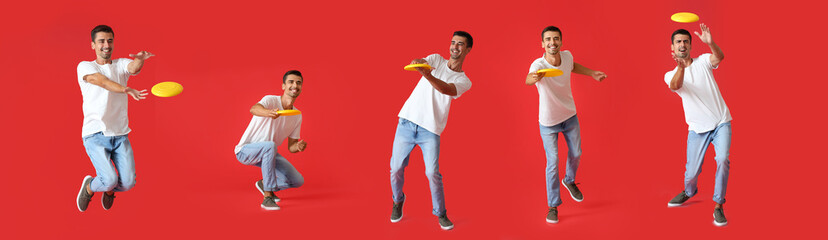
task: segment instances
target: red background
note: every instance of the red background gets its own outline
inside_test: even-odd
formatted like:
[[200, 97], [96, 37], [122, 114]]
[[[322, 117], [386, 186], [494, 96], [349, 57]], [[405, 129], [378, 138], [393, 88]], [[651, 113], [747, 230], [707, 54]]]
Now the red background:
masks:
[[[778, 5], [744, 1], [419, 1], [399, 2], [378, 1], [212, 2], [176, 3], [172, 1], [47, 2], [31, 1], [8, 3], [0, 10], [0, 77], [3, 81], [2, 106], [1, 231], [4, 238], [50, 238], [71, 239], [110, 237], [130, 239], [167, 238], [253, 238], [484, 239], [535, 239], [555, 237], [696, 239], [738, 237], [759, 238], [812, 237], [826, 212], [823, 173], [826, 159], [819, 149], [824, 145], [824, 99], [817, 96], [825, 89], [822, 9], [808, 1], [791, 0]], [[79, 213], [74, 202], [82, 176], [95, 173], [81, 142], [82, 102], [75, 71], [79, 61], [94, 59], [88, 31], [100, 23], [115, 28], [114, 58], [146, 50], [158, 55], [148, 60], [141, 74], [130, 79], [130, 88], [147, 89], [161, 81], [177, 81], [186, 89], [180, 96], [131, 101], [129, 111], [138, 180], [135, 189], [119, 194], [113, 210], [103, 211], [97, 194], [86, 213]], [[678, 27], [698, 32], [698, 25], [670, 22], [671, 13], [693, 11], [706, 23], [727, 57], [714, 74], [734, 118], [726, 212], [731, 225], [720, 229], [711, 225], [714, 163], [711, 147], [699, 181], [700, 191], [687, 207], [666, 209], [666, 202], [682, 189], [687, 131], [680, 100], [663, 82], [663, 74], [676, 66], [669, 56], [669, 34]], [[430, 198], [419, 149], [413, 153], [405, 188], [408, 198], [402, 223], [388, 223], [391, 205], [388, 166], [398, 112], [420, 76], [401, 69], [413, 59], [437, 53], [447, 56], [452, 30], [470, 31], [476, 42], [463, 67], [473, 83], [472, 89], [453, 103], [447, 130], [442, 134], [441, 171], [444, 176], [448, 213], [457, 228], [447, 232], [440, 230], [431, 212]], [[571, 79], [582, 130], [583, 156], [577, 179], [587, 199], [579, 204], [564, 195], [559, 225], [546, 224], [545, 160], [537, 125], [537, 89], [522, 83], [532, 61], [541, 56], [540, 31], [549, 24], [563, 29], [563, 49], [572, 51], [576, 62], [610, 75], [602, 84], [579, 74]], [[281, 94], [281, 75], [289, 69], [300, 69], [305, 76], [304, 91], [296, 104], [304, 112], [302, 136], [309, 144], [306, 153], [284, 154], [306, 178], [306, 186], [281, 192], [281, 211], [260, 210], [261, 197], [252, 184], [261, 177], [259, 169], [239, 164], [232, 152], [250, 119], [248, 108], [267, 94]], [[693, 57], [710, 50], [694, 39]]]

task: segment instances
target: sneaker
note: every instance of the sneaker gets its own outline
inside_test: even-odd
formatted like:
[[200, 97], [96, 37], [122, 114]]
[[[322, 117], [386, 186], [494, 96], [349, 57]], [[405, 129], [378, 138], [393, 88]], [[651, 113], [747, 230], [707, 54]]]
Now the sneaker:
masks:
[[713, 213], [714, 219], [713, 224], [716, 226], [721, 227], [727, 225], [727, 220], [723, 212], [723, 209], [721, 208], [715, 208], [714, 211], [714, 215]]
[[446, 214], [444, 213], [443, 215], [439, 216], [438, 220], [440, 225], [441, 229], [445, 230], [449, 230], [453, 229], [454, 226], [452, 222], [448, 219]]
[[393, 223], [399, 222], [401, 219], [403, 215], [402, 209], [403, 207], [404, 200], [398, 203], [394, 202], [392, 209], [392, 212], [390, 220]]
[[562, 179], [561, 182], [569, 192], [572, 198], [577, 202], [582, 202], [584, 197], [580, 190], [578, 189], [577, 184], [573, 183], [571, 184], [565, 183]]
[[[258, 180], [255, 184], [255, 185], [262, 195], [264, 196], [263, 181], [264, 180]], [[274, 194], [273, 197], [274, 202], [280, 202], [280, 198]]]
[[84, 178], [79, 192], [76, 201], [79, 211], [84, 212], [87, 208], [90, 201], [94, 193], [90, 194], [86, 191], [88, 185], [90, 185], [93, 178], [92, 176], [88, 175], [84, 177]]
[[105, 193], [102, 194], [101, 202], [104, 209], [105, 210], [109, 210], [112, 206], [114, 202], [115, 195], [113, 191], [112, 195]]
[[267, 196], [269, 197], [265, 197], [261, 205], [262, 208], [266, 210], [278, 210], [280, 209], [279, 205], [277, 205], [272, 196]]
[[551, 223], [558, 223], [558, 216], [557, 208], [549, 208], [548, 213], [546, 218], [546, 222]]
[[690, 198], [690, 196], [689, 198], [683, 190], [681, 193], [680, 193], [671, 200], [668, 203], [668, 207], [676, 207], [680, 206]]

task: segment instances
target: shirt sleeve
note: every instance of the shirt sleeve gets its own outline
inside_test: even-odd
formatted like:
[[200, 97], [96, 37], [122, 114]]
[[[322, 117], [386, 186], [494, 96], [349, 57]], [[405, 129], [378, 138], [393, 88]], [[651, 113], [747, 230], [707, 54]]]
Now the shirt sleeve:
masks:
[[83, 78], [85, 77], [83, 76], [94, 74], [99, 72], [97, 68], [88, 62], [80, 62], [77, 67], [78, 81], [82, 83], [86, 83], [86, 82]]
[[432, 69], [436, 68], [435, 67], [439, 62], [439, 60], [442, 60], [442, 57], [438, 54], [435, 53], [430, 55], [425, 58], [424, 58], [431, 67], [432, 65]]
[[134, 74], [132, 74], [129, 72], [128, 65], [134, 60], [126, 58], [120, 58], [118, 64], [120, 65], [119, 68], [120, 69], [122, 70], [124, 74], [129, 75], [136, 75], [140, 73], [140, 70]]
[[575, 60], [574, 62], [574, 57], [570, 51], [567, 50], [561, 53], [564, 54], [564, 57], [569, 59], [567, 60], [569, 61], [564, 61], [568, 64], [565, 66], [562, 67], [568, 68], [566, 69], [570, 72], [572, 72], [574, 70], [574, 66]]
[[289, 137], [293, 139], [298, 139], [302, 138], [300, 136], [301, 123], [302, 121], [301, 114], [299, 117], [299, 121], [297, 126], [294, 130], [290, 135]]
[[458, 78], [456, 82], [452, 83], [455, 85], [456, 91], [456, 95], [452, 97], [454, 98], [452, 99], [456, 99], [460, 97], [463, 93], [467, 91], [471, 88], [472, 84], [469, 78], [465, 76], [463, 76]]
[[676, 74], [677, 69], [675, 69], [671, 71], [668, 71], [665, 75], [664, 79], [666, 84], [671, 91], [675, 92], [677, 91], [670, 88], [670, 84], [674, 75]]
[[267, 109], [278, 109], [278, 105], [276, 105], [278, 101], [275, 100], [277, 99], [276, 97], [271, 95], [266, 95], [268, 96], [264, 96], [258, 103], [262, 105]]
[[712, 66], [712, 64], [710, 61], [710, 57], [713, 55], [710, 53], [707, 53], [700, 55], [698, 59], [699, 62], [703, 63], [704, 66], [709, 69], [716, 69], [719, 67], [717, 66]]
[[540, 64], [539, 61], [536, 60], [535, 62], [534, 60], [530, 66], [529, 71], [528, 73], [532, 73], [536, 72], [542, 68], [541, 62]]

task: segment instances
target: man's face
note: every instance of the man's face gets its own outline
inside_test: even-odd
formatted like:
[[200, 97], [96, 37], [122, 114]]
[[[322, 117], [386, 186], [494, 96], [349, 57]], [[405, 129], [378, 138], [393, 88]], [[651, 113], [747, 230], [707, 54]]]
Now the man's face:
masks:
[[674, 36], [671, 48], [675, 55], [679, 58], [687, 58], [689, 55], [691, 48], [690, 35], [678, 34]]
[[453, 36], [451, 42], [450, 49], [450, 53], [451, 59], [460, 59], [465, 57], [471, 49], [471, 48], [467, 46], [468, 43], [466, 38], [461, 36]]
[[561, 33], [556, 31], [547, 31], [543, 33], [542, 42], [542, 46], [545, 50], [546, 54], [555, 55], [559, 54], [561, 45], [562, 45], [562, 40]]
[[109, 60], [111, 57], [113, 48], [114, 38], [114, 34], [105, 32], [97, 32], [93, 41], [91, 44], [93, 50], [95, 50], [97, 56], [103, 59]]
[[289, 96], [293, 98], [295, 98], [299, 96], [302, 90], [303, 79], [299, 76], [291, 74], [292, 75], [288, 75], [283, 84], [282, 87], [284, 94]]

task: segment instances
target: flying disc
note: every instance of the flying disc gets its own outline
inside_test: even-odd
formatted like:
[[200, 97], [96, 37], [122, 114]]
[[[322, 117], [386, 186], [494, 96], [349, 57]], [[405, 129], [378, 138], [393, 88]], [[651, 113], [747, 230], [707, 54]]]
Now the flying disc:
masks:
[[417, 71], [417, 68], [425, 68], [430, 69], [431, 67], [430, 65], [426, 64], [409, 64], [411, 65], [406, 65], [404, 68], [404, 70], [411, 71]]
[[157, 96], [160, 97], [171, 97], [175, 96], [179, 94], [183, 91], [183, 87], [181, 84], [174, 82], [162, 82], [153, 86], [151, 90], [152, 94]]
[[699, 20], [699, 16], [693, 13], [687, 12], [680, 12], [672, 15], [671, 18], [672, 21], [683, 23], [690, 23], [695, 22]]
[[548, 68], [550, 69], [543, 69], [536, 71], [539, 73], [544, 73], [543, 77], [554, 77], [562, 75], [563, 73], [561, 70], [552, 68]]
[[279, 114], [281, 115], [279, 116], [287, 116], [298, 115], [302, 113], [298, 110], [281, 110], [276, 112]]

